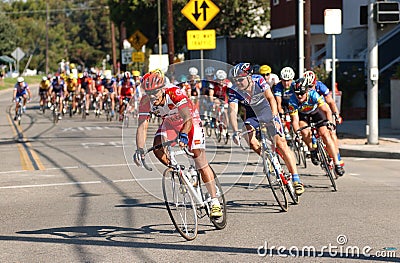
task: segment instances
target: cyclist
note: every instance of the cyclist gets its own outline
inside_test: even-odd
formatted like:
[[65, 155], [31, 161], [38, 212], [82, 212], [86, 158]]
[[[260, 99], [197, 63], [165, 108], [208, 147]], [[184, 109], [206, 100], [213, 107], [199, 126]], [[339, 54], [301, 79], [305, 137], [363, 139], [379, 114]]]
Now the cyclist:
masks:
[[[72, 108], [73, 114], [75, 114], [77, 110], [76, 107], [76, 94], [78, 85], [78, 81], [77, 80], [74, 76], [74, 74], [70, 73], [66, 81], [67, 92], [66, 97], [66, 101], [70, 96], [72, 99]], [[67, 101], [65, 102], [68, 103]]]
[[200, 93], [201, 97], [200, 106], [200, 113], [201, 117], [204, 117], [204, 120], [208, 121], [208, 119], [211, 123], [211, 127], [213, 127], [214, 123], [214, 118], [212, 117], [213, 105], [214, 107], [213, 99], [210, 95], [210, 90], [214, 89], [215, 83], [215, 68], [210, 66], [204, 69], [205, 76], [205, 79], [202, 79], [200, 83]]
[[[325, 84], [317, 79], [316, 75], [313, 71], [309, 70], [309, 71], [304, 72], [303, 76], [307, 81], [309, 88], [314, 89], [324, 98], [330, 109], [333, 114], [334, 119], [337, 125], [342, 123], [342, 117], [339, 115], [337, 106], [331, 95], [332, 94]], [[331, 132], [332, 136], [333, 141], [334, 140], [338, 153], [338, 157], [340, 162], [343, 167], [344, 163], [340, 156], [339, 147], [338, 141], [336, 133], [336, 130]]]
[[115, 95], [117, 88], [116, 81], [112, 76], [111, 74], [107, 74], [103, 81], [102, 85], [104, 86], [104, 92], [107, 100], [110, 99], [111, 101], [111, 116], [112, 118], [115, 114]]
[[39, 85], [39, 89], [40, 105], [40, 111], [44, 110], [43, 109], [43, 107], [47, 107], [47, 105], [44, 105], [44, 103], [46, 100], [48, 96], [50, 96], [49, 90], [50, 90], [51, 83], [49, 79], [45, 76], [43, 76], [41, 81]]
[[285, 138], [281, 136], [283, 134], [282, 125], [278, 113], [276, 102], [270, 87], [263, 77], [254, 73], [253, 75], [250, 63], [240, 63], [235, 65], [231, 72], [235, 84], [229, 90], [229, 115], [232, 128], [234, 132], [232, 139], [238, 145], [240, 138], [240, 133], [238, 127], [237, 115], [239, 103], [243, 105], [245, 109], [245, 113], [244, 128], [249, 132], [246, 139], [251, 149], [255, 152], [260, 155], [261, 151], [261, 146], [254, 133], [253, 130], [259, 127], [260, 122], [267, 123], [269, 134], [273, 134], [274, 138], [270, 141], [276, 141], [276, 145], [282, 154], [285, 162], [293, 178], [296, 194], [301, 195], [304, 191], [304, 187], [300, 180], [296, 167], [296, 163], [294, 155], [288, 146]]
[[123, 117], [124, 107], [124, 100], [128, 100], [128, 102], [130, 101], [133, 95], [135, 95], [135, 86], [134, 82], [131, 78], [131, 76], [130, 72], [126, 71], [125, 73], [124, 71], [123, 77], [119, 83], [118, 82], [118, 87], [119, 107], [120, 121], [122, 121], [124, 116]]
[[82, 100], [84, 96], [86, 97], [85, 110], [85, 114], [88, 115], [89, 115], [89, 109], [90, 101], [90, 97], [94, 90], [94, 84], [93, 79], [89, 76], [88, 72], [83, 72], [78, 79], [78, 89], [80, 92]]
[[[17, 82], [14, 86], [13, 97], [13, 101], [17, 102], [16, 103], [15, 110], [15, 115], [14, 120], [17, 120], [17, 114], [19, 107], [19, 98], [22, 97], [23, 99], [23, 106], [22, 111], [25, 112], [26, 110], [26, 106], [27, 100], [30, 101], [32, 96], [31, 97], [31, 92], [29, 87], [27, 83], [25, 82], [23, 77], [19, 77], [17, 78]], [[29, 98], [27, 98], [27, 93], [29, 96]]]
[[99, 72], [100, 73], [96, 73], [96, 77], [94, 82], [95, 92], [95, 97], [94, 99], [96, 104], [95, 109], [95, 113], [96, 111], [98, 115], [102, 115], [103, 105], [103, 96], [104, 92], [103, 79], [103, 75]]
[[260, 75], [262, 75], [266, 81], [272, 88], [278, 83], [279, 83], [279, 78], [276, 74], [272, 73], [272, 70], [270, 66], [268, 65], [261, 65], [259, 71]]
[[227, 74], [224, 70], [220, 69], [215, 72], [216, 77], [216, 81], [215, 81], [213, 89], [210, 89], [209, 95], [210, 97], [210, 101], [214, 102], [215, 106], [219, 107], [222, 103], [225, 110], [224, 111], [224, 115], [223, 117], [227, 127], [229, 126], [228, 107], [228, 91], [232, 86], [232, 82], [227, 78]]
[[[194, 155], [194, 159], [196, 167], [200, 173], [212, 198], [211, 207], [211, 217], [218, 217], [222, 216], [221, 206], [216, 196], [216, 190], [212, 170], [207, 161], [205, 151], [205, 136], [202, 128], [199, 114], [197, 110], [193, 107], [192, 103], [179, 87], [172, 85], [166, 86], [164, 74], [161, 71], [157, 70], [143, 75], [142, 85], [146, 93], [140, 102], [139, 111], [139, 122], [136, 135], [136, 141], [137, 149], [134, 155], [134, 161], [139, 166], [143, 166], [144, 156], [144, 150], [150, 113], [153, 112], [162, 118], [162, 122], [155, 135], [153, 143], [155, 146], [166, 140], [173, 140], [178, 137], [180, 147], [187, 147]], [[154, 150], [154, 153], [161, 163], [168, 167], [170, 163], [168, 157], [163, 148]]]
[[[54, 106], [57, 99], [59, 103], [58, 119], [61, 120], [62, 118], [61, 113], [63, 110], [64, 93], [65, 94], [67, 94], [67, 91], [66, 86], [64, 81], [60, 75], [59, 75], [55, 77], [51, 85], [50, 90], [51, 97], [52, 101], [52, 103]], [[50, 109], [53, 110], [53, 108]]]
[[[275, 98], [277, 103], [278, 111], [281, 118], [282, 122], [286, 122], [285, 117], [290, 115], [287, 115], [288, 111], [288, 103], [290, 98], [293, 94], [293, 87], [294, 83], [293, 81], [295, 74], [294, 70], [290, 67], [283, 67], [280, 73], [281, 81], [277, 83], [273, 89]], [[290, 140], [291, 138], [289, 131], [289, 129], [285, 124], [285, 136], [287, 140]]]
[[[318, 131], [324, 142], [329, 155], [333, 158], [335, 166], [335, 173], [342, 177], [345, 172], [339, 161], [336, 147], [328, 129], [334, 129], [334, 125], [332, 122], [332, 115], [330, 110], [323, 98], [313, 89], [309, 89], [307, 79], [301, 78], [295, 81], [294, 91], [295, 95], [290, 97], [289, 104], [289, 109], [294, 130], [296, 131], [300, 128], [306, 126], [311, 122], [321, 122], [317, 127]], [[304, 140], [310, 150], [312, 163], [316, 166], [319, 162], [316, 150], [312, 146], [311, 132], [309, 129], [305, 129], [301, 131], [301, 133]]]

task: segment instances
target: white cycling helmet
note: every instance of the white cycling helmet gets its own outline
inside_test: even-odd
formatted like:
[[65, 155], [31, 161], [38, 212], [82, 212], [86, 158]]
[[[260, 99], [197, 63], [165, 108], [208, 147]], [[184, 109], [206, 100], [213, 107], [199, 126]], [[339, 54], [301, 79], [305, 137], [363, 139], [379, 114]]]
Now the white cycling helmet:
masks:
[[215, 72], [215, 68], [210, 66], [211, 67], [207, 67], [205, 70], [205, 75], [208, 76], [213, 76]]
[[227, 73], [223, 70], [219, 69], [221, 70], [217, 70], [216, 73], [216, 78], [219, 80], [223, 80], [227, 78]]
[[310, 71], [307, 71], [303, 73], [303, 77], [307, 80], [307, 84], [308, 86], [312, 86], [315, 85], [317, 80], [316, 77], [315, 73], [313, 71], [309, 70]]
[[198, 74], [198, 69], [195, 67], [190, 67], [189, 70], [188, 69], [190, 75], [194, 76]]
[[43, 76], [42, 79], [42, 81], [47, 81], [49, 79], [45, 76]]
[[24, 78], [22, 77], [18, 77], [17, 80], [18, 83], [24, 82]]
[[290, 67], [285, 67], [281, 70], [280, 74], [282, 79], [285, 80], [290, 80], [294, 79], [295, 75], [295, 74], [294, 70]]

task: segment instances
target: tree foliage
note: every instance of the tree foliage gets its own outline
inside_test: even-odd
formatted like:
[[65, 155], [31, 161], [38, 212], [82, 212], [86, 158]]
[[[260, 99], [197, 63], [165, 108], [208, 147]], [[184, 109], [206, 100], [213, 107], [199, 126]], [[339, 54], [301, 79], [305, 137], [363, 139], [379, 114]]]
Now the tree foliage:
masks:
[[[9, 55], [16, 47], [20, 47], [27, 54], [21, 63], [25, 65], [30, 55], [32, 57], [29, 67], [44, 71], [46, 54], [46, 3], [47, 1], [49, 10], [48, 25], [48, 53], [50, 70], [55, 71], [59, 62], [63, 59], [68, 60], [84, 67], [99, 66], [107, 54], [111, 54], [111, 41], [110, 24], [112, 20], [116, 24], [116, 38], [120, 37], [118, 29], [125, 27], [127, 38], [138, 29], [149, 39], [147, 47], [153, 48], [158, 42], [158, 29], [157, 0], [74, 0], [70, 1], [48, 0], [22, 0], [20, 1], [0, 1], [0, 18], [2, 22], [0, 26], [0, 55]], [[217, 36], [244, 37], [263, 37], [269, 21], [269, 1], [212, 0], [221, 10], [205, 29], [216, 29]], [[190, 0], [173, 0], [173, 16], [175, 52], [184, 52], [186, 44], [186, 30], [196, 29], [194, 25], [180, 13], [182, 9]], [[166, 6], [167, 0], [161, 0], [161, 35], [163, 43], [167, 43], [167, 19]], [[263, 32], [259, 31], [264, 28]]]

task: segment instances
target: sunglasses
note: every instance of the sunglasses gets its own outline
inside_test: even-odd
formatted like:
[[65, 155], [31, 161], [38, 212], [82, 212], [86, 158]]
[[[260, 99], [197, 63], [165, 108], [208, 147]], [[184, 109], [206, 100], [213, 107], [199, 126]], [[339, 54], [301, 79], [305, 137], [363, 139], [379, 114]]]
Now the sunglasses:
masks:
[[307, 93], [296, 93], [297, 98], [298, 97], [301, 97]]
[[241, 78], [237, 78], [233, 79], [236, 81], [234, 82], [240, 82], [240, 83], [244, 81], [246, 78], [247, 77], [239, 77]]
[[153, 90], [150, 90], [146, 91], [146, 94], [149, 96], [154, 96], [158, 94], [161, 89], [157, 89]]
[[271, 74], [269, 73], [265, 73], [267, 74], [262, 74], [262, 76], [265, 76], [263, 77], [268, 76]]

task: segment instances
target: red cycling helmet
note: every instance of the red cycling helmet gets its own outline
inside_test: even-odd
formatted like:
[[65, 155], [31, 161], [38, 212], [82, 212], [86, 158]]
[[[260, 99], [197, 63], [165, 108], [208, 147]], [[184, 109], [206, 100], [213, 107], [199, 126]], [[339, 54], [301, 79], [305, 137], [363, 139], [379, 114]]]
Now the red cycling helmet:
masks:
[[317, 80], [315, 73], [313, 71], [309, 70], [309, 71], [304, 72], [303, 76], [307, 81], [307, 83], [310, 87], [315, 85]]
[[160, 70], [156, 70], [145, 74], [142, 79], [142, 86], [145, 91], [156, 90], [161, 88], [165, 86], [165, 78], [163, 72], [160, 71]]

